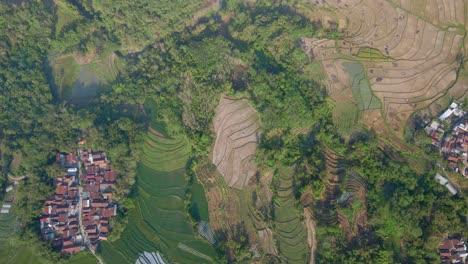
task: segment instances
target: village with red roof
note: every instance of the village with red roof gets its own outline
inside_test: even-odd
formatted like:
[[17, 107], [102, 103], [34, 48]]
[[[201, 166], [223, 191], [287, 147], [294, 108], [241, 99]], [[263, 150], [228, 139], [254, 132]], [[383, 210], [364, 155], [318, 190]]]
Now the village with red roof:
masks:
[[88, 149], [67, 153], [57, 153], [56, 161], [64, 170], [64, 174], [54, 179], [55, 187], [55, 193], [45, 201], [40, 221], [41, 231], [43, 240], [52, 241], [52, 246], [66, 255], [73, 254], [85, 249], [86, 247], [95, 253], [99, 240], [107, 240], [109, 233], [112, 229], [109, 223], [110, 218], [117, 215], [117, 205], [113, 200], [112, 190], [115, 188], [117, 173], [112, 167], [105, 152], [95, 152]]
[[439, 246], [439, 254], [441, 263], [464, 264], [467, 262], [468, 253], [467, 252], [467, 248], [466, 244], [462, 238], [456, 237], [447, 237], [442, 240]]
[[449, 168], [463, 175], [468, 179], [468, 122], [467, 113], [460, 108], [460, 104], [456, 102], [452, 102], [448, 108], [437, 118], [426, 122], [427, 123], [425, 130], [431, 141], [431, 144], [438, 148], [448, 163]]

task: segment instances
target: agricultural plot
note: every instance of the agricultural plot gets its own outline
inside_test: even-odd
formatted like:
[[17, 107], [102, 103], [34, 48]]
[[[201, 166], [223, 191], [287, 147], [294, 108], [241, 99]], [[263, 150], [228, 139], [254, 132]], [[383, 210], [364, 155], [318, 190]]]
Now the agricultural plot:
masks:
[[292, 168], [281, 168], [279, 171], [279, 176], [275, 183], [277, 192], [277, 196], [275, 200], [275, 219], [274, 223], [276, 232], [275, 233], [277, 241], [278, 250], [280, 255], [286, 263], [307, 263], [310, 256], [310, 249], [307, 244], [307, 232], [303, 224], [299, 218], [299, 212], [295, 205], [295, 201], [293, 191], [293, 175], [294, 173]]
[[215, 253], [210, 244], [204, 240], [194, 231], [193, 226], [185, 209], [184, 199], [187, 189], [186, 168], [190, 150], [190, 146], [185, 138], [170, 139], [152, 130], [147, 133], [146, 143], [143, 149], [142, 158], [137, 170], [138, 202], [137, 208], [131, 213], [132, 217], [119, 240], [111, 243], [103, 243], [102, 254], [107, 263], [134, 263], [144, 251], [151, 252], [161, 252], [168, 261], [182, 263], [210, 263], [216, 260]]
[[16, 223], [15, 218], [13, 214], [0, 214], [0, 239], [7, 239], [14, 235], [15, 231]]
[[102, 89], [116, 78], [123, 66], [116, 55], [110, 51], [111, 47], [109, 47], [109, 51], [103, 53], [100, 57], [87, 56], [81, 56], [74, 54], [70, 54], [55, 58], [50, 58], [50, 64], [55, 83], [56, 93], [60, 98], [70, 100], [77, 100], [94, 97]]
[[356, 125], [358, 120], [359, 115], [359, 111], [358, 107], [354, 104], [349, 102], [339, 104], [335, 105], [333, 113], [333, 119], [339, 133], [344, 137], [349, 136], [351, 132]]
[[164, 264], [166, 263], [162, 257], [159, 253], [150, 252], [146, 252], [146, 251], [141, 254], [140, 253], [138, 260], [134, 263], [137, 264]]
[[192, 201], [191, 205], [190, 212], [192, 216], [195, 220], [200, 221], [209, 222], [209, 218], [208, 205], [203, 185], [196, 179], [195, 179], [191, 186]]
[[4, 240], [0, 240], [0, 253], [2, 257], [1, 262], [7, 264], [15, 264], [19, 263], [23, 264], [45, 264], [50, 262], [42, 257], [39, 256], [38, 249], [34, 245], [30, 245], [23, 243], [11, 244], [11, 241]]
[[276, 256], [278, 253], [276, 246], [274, 242], [274, 237], [273, 232], [270, 228], [266, 228], [262, 230], [261, 230], [258, 232], [260, 241], [260, 244], [264, 251], [269, 254], [274, 255]]
[[359, 110], [378, 109], [381, 107], [379, 99], [374, 96], [373, 94], [368, 80], [361, 65], [357, 63], [345, 63], [344, 66], [351, 80], [351, 87], [353, 95], [357, 103]]
[[216, 242], [215, 236], [214, 235], [208, 222], [202, 221], [201, 220], [198, 224], [198, 230], [199, 234], [208, 240], [211, 244], [215, 244]]
[[213, 121], [214, 130], [216, 137], [213, 150], [212, 161], [229, 186], [236, 188], [241, 189], [247, 186], [249, 181], [256, 172], [256, 165], [254, 160], [254, 156], [257, 148], [260, 130], [260, 121], [256, 111], [249, 105], [247, 99], [232, 99], [223, 97], [220, 102]]
[[222, 231], [229, 233], [236, 226], [240, 223], [239, 217], [241, 214], [239, 198], [233, 190], [226, 185], [226, 183], [213, 164], [206, 164], [199, 167], [195, 170], [197, 177], [204, 186], [206, 193], [206, 199], [207, 197], [209, 216], [211, 229], [215, 232]]
[[1, 255], [0, 263], [11, 264], [21, 263], [28, 264], [42, 264], [49, 262], [45, 259], [38, 256], [37, 248], [35, 244], [30, 244], [17, 240], [15, 236], [15, 228], [17, 228], [17, 223], [14, 215], [10, 213], [11, 214], [0, 214], [0, 257]]
[[[229, 187], [214, 165], [207, 160], [202, 162], [195, 168], [195, 172], [198, 179], [203, 185], [206, 191], [211, 229], [217, 237], [215, 239], [238, 237], [240, 232], [248, 238], [250, 246], [254, 248], [257, 252], [262, 251], [272, 255], [277, 255], [277, 251], [272, 230], [267, 228], [268, 224], [266, 218], [271, 217], [271, 205], [272, 193], [269, 187], [272, 176], [268, 177], [260, 177], [260, 183], [256, 185], [250, 185], [241, 190]], [[266, 213], [270, 217], [265, 217]]]
[[361, 60], [376, 62], [386, 62], [395, 61], [391, 58], [386, 56], [380, 52], [380, 50], [373, 48], [360, 48], [356, 56], [358, 58]]
[[[464, 37], [467, 28], [466, 9], [466, 1], [460, 0], [443, 1], [431, 0], [410, 1], [406, 0], [343, 0], [341, 1], [319, 1], [312, 4], [313, 8], [323, 8], [334, 11], [338, 21], [346, 21], [346, 26], [343, 30], [344, 38], [339, 40], [326, 40], [310, 39], [304, 40], [304, 49], [313, 60], [321, 62], [327, 72], [332, 67], [340, 68], [341, 59], [356, 60], [362, 64], [362, 71], [368, 79], [373, 93], [381, 102], [381, 121], [378, 121], [377, 112], [361, 115], [360, 121], [369, 126], [384, 126], [375, 130], [385, 135], [391, 132], [403, 139], [405, 125], [410, 115], [414, 112], [427, 107], [448, 92], [462, 96], [461, 87], [454, 85], [457, 78], [457, 71], [464, 53], [463, 46], [467, 46]], [[361, 106], [371, 105], [370, 109], [378, 107], [376, 100], [366, 101], [366, 93], [361, 92], [356, 101]], [[341, 81], [340, 77], [328, 74], [327, 87], [335, 88], [340, 85], [329, 85], [337, 80]], [[353, 89], [366, 82], [353, 82]], [[332, 95], [337, 104], [342, 103], [341, 99]]]

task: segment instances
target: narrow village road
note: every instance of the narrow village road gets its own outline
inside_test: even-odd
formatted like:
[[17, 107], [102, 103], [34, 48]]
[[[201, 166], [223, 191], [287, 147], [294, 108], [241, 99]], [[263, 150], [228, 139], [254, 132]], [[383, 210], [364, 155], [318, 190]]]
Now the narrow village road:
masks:
[[78, 205], [77, 204], [78, 208], [79, 221], [80, 231], [83, 237], [84, 243], [87, 247], [88, 245], [88, 243], [86, 234], [84, 231], [83, 225], [82, 222], [82, 195], [83, 189], [80, 185], [78, 194], [79, 198]]
[[11, 181], [16, 182], [25, 178], [27, 176], [22, 176], [14, 177], [9, 174], [8, 175], [8, 179]]

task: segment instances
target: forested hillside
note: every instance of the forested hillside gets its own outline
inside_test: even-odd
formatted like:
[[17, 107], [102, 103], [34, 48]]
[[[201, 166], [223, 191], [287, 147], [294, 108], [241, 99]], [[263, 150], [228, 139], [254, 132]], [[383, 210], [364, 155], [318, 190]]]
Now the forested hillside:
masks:
[[[1, 243], [16, 241], [0, 253], [11, 263], [17, 260], [16, 245], [34, 245], [25, 255], [30, 263], [94, 263], [97, 256], [103, 263], [134, 263], [148, 252], [159, 253], [167, 263], [432, 263], [439, 261], [438, 246], [444, 234], [468, 233], [466, 187], [453, 197], [433, 179], [440, 157], [426, 147], [397, 139], [383, 120], [375, 116], [385, 106], [373, 93], [363, 62], [379, 57], [378, 63], [394, 61], [373, 49], [362, 49], [356, 56], [331, 44], [349, 37], [335, 8], [298, 1], [243, 0], [149, 1], [48, 0], [14, 1], [0, 1], [0, 201], [7, 201], [12, 195], [4, 191], [16, 177], [22, 178], [15, 187], [12, 213], [3, 219]], [[44, 200], [53, 192], [53, 178], [57, 176], [56, 153], [77, 150], [79, 140], [86, 140], [86, 147], [106, 151], [118, 175], [114, 198], [120, 208], [107, 242], [101, 241], [96, 256], [84, 252], [71, 257], [54, 251], [49, 243], [41, 241], [38, 221]], [[365, 107], [355, 98], [369, 99]], [[6, 223], [16, 217], [17, 225]]]

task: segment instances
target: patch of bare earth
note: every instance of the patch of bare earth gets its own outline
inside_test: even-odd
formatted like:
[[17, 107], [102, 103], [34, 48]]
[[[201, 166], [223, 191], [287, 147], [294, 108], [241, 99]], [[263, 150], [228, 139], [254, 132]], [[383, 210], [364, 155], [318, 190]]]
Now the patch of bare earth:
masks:
[[308, 208], [304, 208], [305, 225], [307, 229], [308, 237], [308, 244], [311, 250], [309, 264], [314, 264], [315, 262], [315, 253], [317, 244], [316, 239], [316, 234], [315, 223], [312, 217], [312, 213], [311, 212]]
[[257, 170], [254, 158], [258, 143], [260, 132], [260, 121], [256, 111], [251, 107], [246, 99], [233, 99], [222, 97], [216, 112], [213, 122], [214, 131], [216, 136], [213, 150], [212, 161], [221, 175], [223, 176], [228, 186], [240, 189], [244, 188], [255, 174]]
[[277, 256], [278, 254], [273, 236], [273, 233], [271, 229], [269, 228], [265, 228], [265, 229], [258, 231], [259, 238], [260, 240], [260, 244], [264, 251], [269, 254]]

